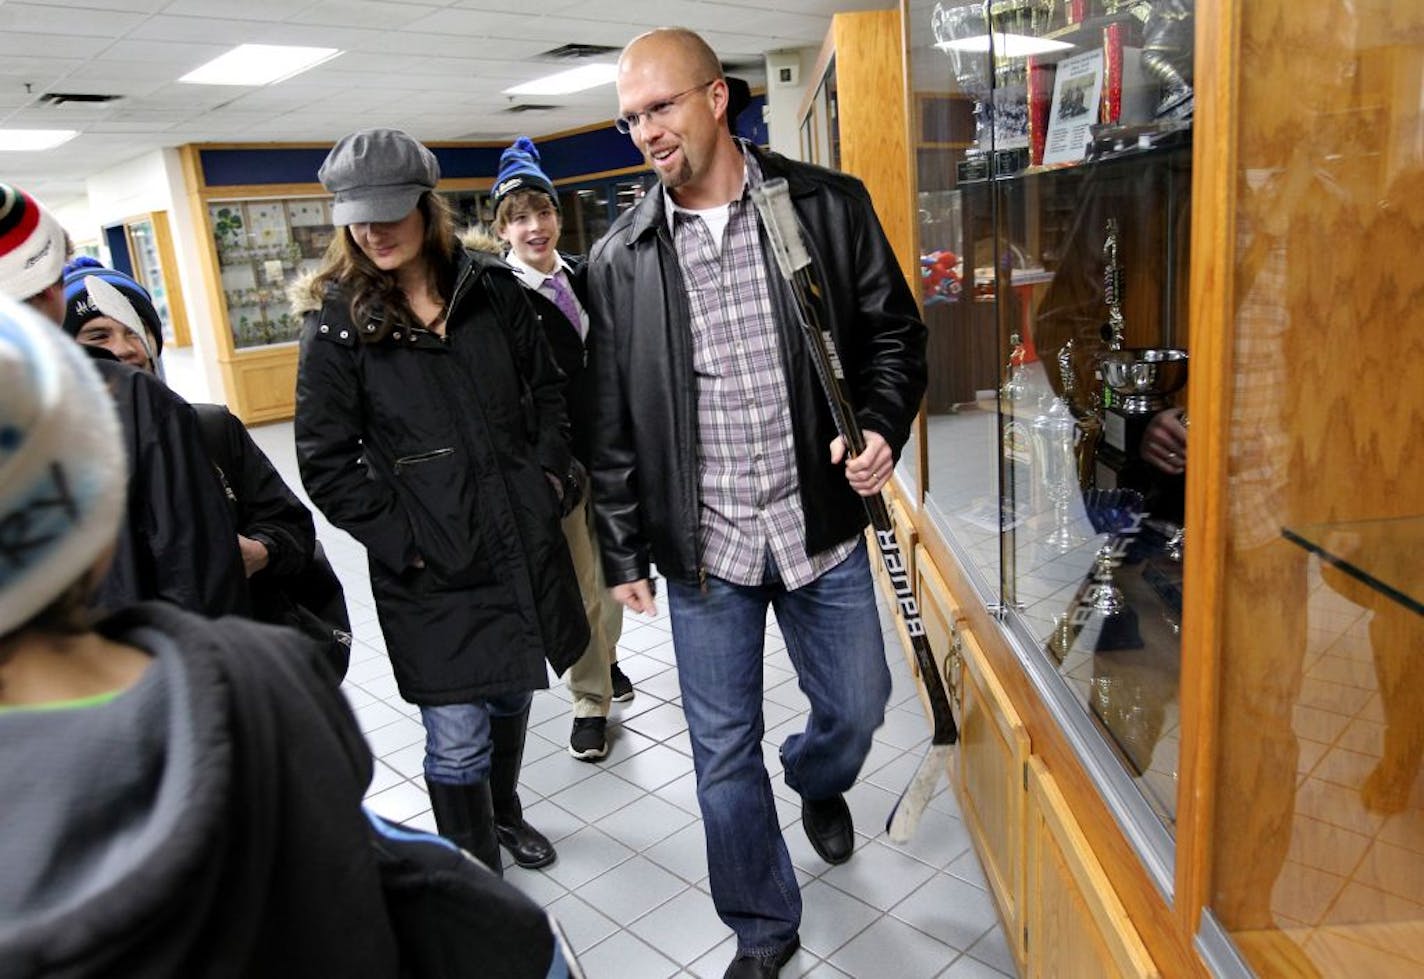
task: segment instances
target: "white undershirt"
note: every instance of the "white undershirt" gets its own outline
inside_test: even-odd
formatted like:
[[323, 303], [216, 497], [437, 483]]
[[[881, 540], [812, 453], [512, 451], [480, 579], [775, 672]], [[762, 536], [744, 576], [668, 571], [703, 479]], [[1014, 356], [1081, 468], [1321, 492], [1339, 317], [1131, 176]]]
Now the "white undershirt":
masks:
[[[704, 209], [683, 208], [674, 201], [670, 192], [663, 188], [667, 210], [667, 220], [669, 231], [673, 229], [674, 215], [678, 212], [692, 216], [700, 217], [704, 222], [719, 253], [721, 253], [725, 230], [729, 221], [730, 202]], [[748, 179], [744, 162], [743, 188], [747, 185]]]

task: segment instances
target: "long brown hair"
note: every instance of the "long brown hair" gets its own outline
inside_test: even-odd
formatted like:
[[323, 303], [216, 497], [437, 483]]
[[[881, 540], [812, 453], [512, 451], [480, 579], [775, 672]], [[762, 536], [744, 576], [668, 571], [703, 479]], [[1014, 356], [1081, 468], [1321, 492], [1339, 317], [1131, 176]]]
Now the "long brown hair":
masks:
[[[360, 327], [357, 332], [362, 342], [379, 342], [397, 327], [419, 326], [420, 322], [411, 310], [394, 274], [377, 268], [354, 241], [349, 227], [342, 227], [329, 245], [314, 279], [319, 295], [333, 282], [351, 297], [350, 312], [352, 323]], [[458, 246], [455, 235], [453, 217], [446, 200], [431, 191], [425, 191], [419, 198], [416, 208], [423, 215], [425, 228], [422, 246], [431, 293], [449, 301]], [[372, 322], [378, 327], [369, 332], [363, 328]]]

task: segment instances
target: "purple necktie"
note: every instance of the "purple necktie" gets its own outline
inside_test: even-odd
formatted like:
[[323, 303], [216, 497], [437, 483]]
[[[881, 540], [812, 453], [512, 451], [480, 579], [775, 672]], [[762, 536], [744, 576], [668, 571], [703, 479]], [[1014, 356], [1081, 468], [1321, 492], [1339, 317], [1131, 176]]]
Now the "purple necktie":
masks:
[[582, 340], [585, 336], [585, 331], [579, 306], [573, 293], [562, 274], [557, 273], [546, 280], [554, 292], [554, 300], [559, 309], [563, 312], [578, 333]]

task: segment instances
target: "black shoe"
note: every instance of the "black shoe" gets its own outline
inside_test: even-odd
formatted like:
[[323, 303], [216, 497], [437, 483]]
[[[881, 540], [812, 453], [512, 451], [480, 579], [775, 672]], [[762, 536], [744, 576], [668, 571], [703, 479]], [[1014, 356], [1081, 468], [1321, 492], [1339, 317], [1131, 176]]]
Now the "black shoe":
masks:
[[490, 716], [491, 766], [489, 779], [496, 836], [499, 844], [508, 849], [517, 866], [531, 869], [541, 868], [554, 863], [557, 854], [549, 840], [524, 819], [517, 788], [527, 730], [528, 709], [518, 715]]
[[843, 796], [839, 794], [828, 799], [814, 800], [803, 797], [802, 822], [810, 843], [823, 860], [831, 864], [842, 864], [851, 857], [855, 842], [852, 816]]
[[612, 684], [612, 701], [621, 703], [633, 701], [635, 693], [631, 680], [625, 675], [616, 662], [610, 665], [610, 672]]
[[782, 968], [791, 958], [800, 947], [799, 937], [795, 937], [779, 951], [765, 956], [758, 956], [738, 954], [731, 963], [724, 974], [724, 979], [777, 979]]
[[569, 753], [576, 759], [592, 762], [600, 760], [607, 755], [608, 749], [606, 734], [606, 717], [575, 717], [569, 744]]
[[523, 819], [522, 816], [516, 820], [508, 822], [499, 821], [497, 815], [496, 832], [499, 842], [507, 850], [518, 866], [528, 869], [538, 869], [552, 864], [557, 856], [554, 847], [544, 835]]

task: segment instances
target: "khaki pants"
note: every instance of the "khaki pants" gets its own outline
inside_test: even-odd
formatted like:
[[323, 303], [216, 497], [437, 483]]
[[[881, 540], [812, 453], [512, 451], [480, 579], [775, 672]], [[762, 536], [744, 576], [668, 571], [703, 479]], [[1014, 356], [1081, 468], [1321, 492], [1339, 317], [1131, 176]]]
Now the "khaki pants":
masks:
[[591, 513], [585, 499], [562, 522], [562, 529], [571, 555], [591, 634], [590, 640], [583, 654], [567, 672], [566, 681], [572, 697], [574, 717], [605, 717], [609, 714], [612, 692], [610, 668], [617, 658], [617, 643], [622, 631], [623, 606], [612, 599], [606, 586]]

